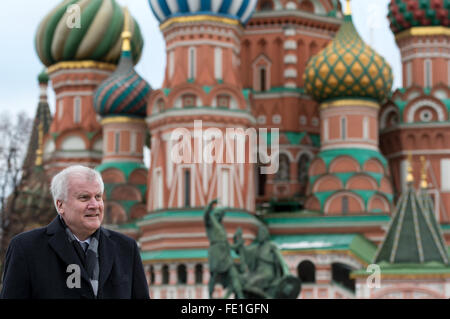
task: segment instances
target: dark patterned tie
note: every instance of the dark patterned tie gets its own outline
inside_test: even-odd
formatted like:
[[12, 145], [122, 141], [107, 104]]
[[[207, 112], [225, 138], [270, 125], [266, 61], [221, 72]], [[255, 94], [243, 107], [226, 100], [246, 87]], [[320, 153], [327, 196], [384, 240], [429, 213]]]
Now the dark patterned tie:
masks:
[[80, 242], [81, 247], [82, 246], [84, 253], [86, 253], [89, 246], [89, 244], [85, 242]]

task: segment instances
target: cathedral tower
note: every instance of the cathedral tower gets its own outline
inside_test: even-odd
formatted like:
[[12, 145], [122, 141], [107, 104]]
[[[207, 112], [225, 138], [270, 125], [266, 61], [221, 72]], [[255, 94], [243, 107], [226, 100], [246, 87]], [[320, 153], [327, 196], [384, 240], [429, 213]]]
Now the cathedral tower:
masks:
[[389, 213], [392, 206], [392, 190], [387, 162], [378, 150], [378, 119], [379, 103], [384, 100], [390, 91], [392, 83], [392, 72], [387, 62], [361, 39], [355, 28], [348, 8], [344, 21], [334, 40], [323, 50], [312, 58], [307, 65], [304, 75], [306, 91], [316, 100], [320, 102], [321, 136], [321, 149], [309, 167], [309, 196], [306, 203], [306, 209], [321, 212], [326, 215], [378, 213]]
[[[46, 67], [56, 96], [54, 117], [49, 132], [44, 138], [44, 167], [48, 175], [52, 176], [65, 167], [72, 164], [79, 164], [94, 167], [101, 162], [102, 154], [102, 136], [101, 127], [97, 120], [93, 105], [93, 95], [96, 88], [115, 68], [120, 56], [121, 40], [120, 34], [123, 28], [124, 18], [123, 9], [113, 0], [78, 0], [76, 1], [63, 1], [44, 18], [38, 28], [35, 41], [36, 50], [42, 62]], [[132, 25], [133, 34], [132, 45], [135, 49], [135, 62], [139, 58], [143, 44], [142, 37], [138, 26], [135, 21]]]

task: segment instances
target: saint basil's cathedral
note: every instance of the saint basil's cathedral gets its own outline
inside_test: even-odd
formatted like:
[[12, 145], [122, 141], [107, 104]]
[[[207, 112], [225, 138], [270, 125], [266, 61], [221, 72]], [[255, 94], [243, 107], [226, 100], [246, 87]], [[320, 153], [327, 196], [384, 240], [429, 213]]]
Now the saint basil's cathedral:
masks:
[[[69, 165], [80, 164], [94, 168], [101, 173], [105, 184], [105, 226], [135, 238], [139, 245], [152, 298], [208, 298], [208, 243], [203, 222], [204, 207], [216, 197], [227, 210], [223, 223], [231, 240], [239, 226], [247, 245], [254, 241], [260, 224], [268, 228], [273, 242], [278, 246], [292, 274], [302, 279], [301, 298], [450, 298], [449, 246], [450, 242], [450, 35], [449, 22], [450, 0], [391, 0], [387, 17], [401, 55], [403, 84], [401, 88], [392, 91], [393, 73], [385, 59], [364, 42], [353, 24], [349, 0], [344, 8], [334, 0], [149, 0], [149, 13], [156, 17], [166, 44], [166, 66], [162, 88], [153, 88], [133, 69], [143, 54], [152, 54], [150, 45], [146, 49], [137, 21], [114, 0], [64, 0], [44, 17], [36, 32], [35, 48], [46, 69], [39, 76], [40, 100], [24, 165], [35, 169], [23, 177], [23, 194], [48, 194], [48, 185], [53, 175]], [[201, 159], [208, 141], [230, 129], [244, 133], [244, 149], [264, 142], [278, 164], [275, 172], [266, 175], [267, 161], [228, 161], [226, 156], [235, 146], [224, 143], [222, 152], [209, 162]], [[185, 144], [191, 153], [188, 161], [173, 161], [173, 149], [179, 142], [172, 137], [181, 131], [192, 138]], [[80, 27], [70, 28], [67, 24], [73, 3], [80, 7]], [[49, 83], [56, 97], [54, 114], [50, 112], [46, 96]], [[226, 292], [218, 284], [213, 295], [220, 298]], [[144, 161], [144, 150], [150, 148], [150, 158]], [[256, 139], [247, 132], [257, 132]]]

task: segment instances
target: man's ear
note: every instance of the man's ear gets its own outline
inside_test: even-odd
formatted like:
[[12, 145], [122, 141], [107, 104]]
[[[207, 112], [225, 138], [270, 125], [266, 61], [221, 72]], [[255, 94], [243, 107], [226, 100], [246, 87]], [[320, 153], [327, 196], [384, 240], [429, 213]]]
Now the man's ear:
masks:
[[64, 210], [62, 206], [63, 206], [62, 203], [63, 205], [63, 201], [59, 200], [56, 201], [57, 209], [57, 210], [59, 214], [64, 213]]

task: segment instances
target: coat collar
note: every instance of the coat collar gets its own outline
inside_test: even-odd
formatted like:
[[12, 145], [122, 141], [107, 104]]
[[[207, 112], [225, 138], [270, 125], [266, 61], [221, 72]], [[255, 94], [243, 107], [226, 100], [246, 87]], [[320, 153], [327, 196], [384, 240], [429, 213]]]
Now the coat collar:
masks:
[[[46, 227], [46, 234], [50, 236], [48, 241], [50, 246], [56, 253], [67, 265], [72, 264], [78, 264], [79, 262], [75, 252], [68, 239], [63, 226], [58, 216]], [[114, 262], [115, 243], [110, 239], [111, 233], [106, 229], [100, 226], [99, 251], [99, 265], [100, 269], [99, 280], [99, 294], [110, 273]], [[89, 277], [84, 267], [81, 267], [81, 277], [88, 283], [88, 287], [91, 287]]]

